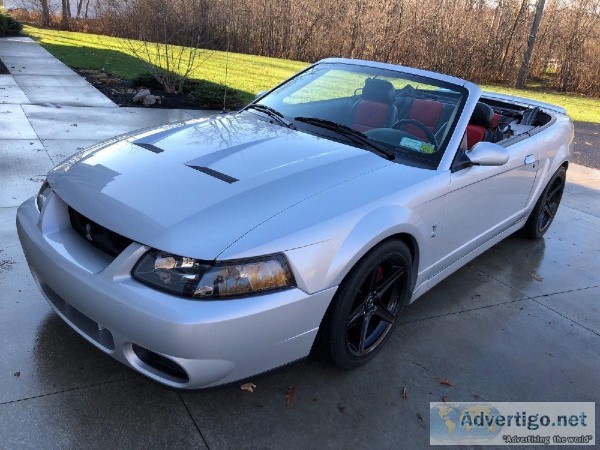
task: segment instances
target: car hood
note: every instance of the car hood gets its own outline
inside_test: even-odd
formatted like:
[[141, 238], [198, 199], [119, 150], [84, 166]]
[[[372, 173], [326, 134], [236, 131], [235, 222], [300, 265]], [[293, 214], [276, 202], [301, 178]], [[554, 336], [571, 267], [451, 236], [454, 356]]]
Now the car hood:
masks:
[[387, 160], [367, 151], [270, 123], [254, 114], [242, 113], [168, 126], [143, 133], [83, 152], [59, 165], [48, 174], [48, 182], [63, 201], [88, 218], [126, 237], [149, 246], [181, 255], [209, 260], [215, 259], [222, 251], [246, 233], [280, 212], [306, 199], [352, 179], [392, 164]]

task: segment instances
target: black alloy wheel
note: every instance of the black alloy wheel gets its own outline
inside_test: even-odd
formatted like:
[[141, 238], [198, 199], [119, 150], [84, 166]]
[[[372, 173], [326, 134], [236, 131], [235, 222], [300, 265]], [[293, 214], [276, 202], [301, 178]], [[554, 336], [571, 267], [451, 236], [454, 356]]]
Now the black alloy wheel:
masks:
[[550, 186], [550, 189], [545, 196], [542, 207], [539, 213], [537, 225], [539, 233], [544, 233], [550, 225], [554, 218], [558, 209], [561, 200], [565, 185], [564, 181], [560, 178], [555, 178]]
[[546, 233], [554, 219], [558, 210], [564, 190], [566, 182], [566, 171], [565, 167], [560, 167], [550, 180], [531, 213], [522, 231], [525, 236], [534, 239], [539, 239]]
[[412, 274], [412, 256], [406, 245], [400, 241], [387, 241], [371, 250], [351, 271], [338, 290], [325, 325], [325, 342], [332, 360], [337, 365], [343, 368], [354, 368], [370, 360], [386, 341], [404, 304], [408, 301], [410, 293], [409, 287]]
[[347, 320], [346, 340], [349, 351], [356, 356], [363, 356], [374, 350], [390, 330], [395, 320], [399, 304], [400, 282], [402, 277], [405, 273], [405, 268], [402, 259], [391, 256], [377, 265], [366, 278], [358, 291], [352, 306], [352, 311]]

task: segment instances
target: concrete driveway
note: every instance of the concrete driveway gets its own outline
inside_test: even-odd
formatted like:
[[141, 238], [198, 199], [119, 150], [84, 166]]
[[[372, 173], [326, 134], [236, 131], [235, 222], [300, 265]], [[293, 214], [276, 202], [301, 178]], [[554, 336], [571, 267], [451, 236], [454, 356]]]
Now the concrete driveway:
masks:
[[[0, 58], [15, 57], [14, 66], [33, 72], [29, 78], [0, 76], [0, 86], [11, 86], [12, 103], [0, 105], [0, 361], [0, 448], [190, 448], [423, 448], [429, 445], [429, 403], [446, 397], [452, 401], [600, 401], [600, 275], [600, 172], [573, 164], [569, 169], [567, 190], [556, 220], [544, 240], [533, 242], [514, 236], [505, 240], [463, 268], [405, 310], [402, 320], [384, 351], [368, 365], [352, 372], [341, 371], [315, 358], [251, 379], [257, 386], [255, 393], [243, 392], [238, 384], [208, 391], [188, 392], [169, 390], [143, 378], [100, 352], [64, 324], [51, 310], [35, 286], [18, 243], [14, 223], [17, 204], [36, 192], [46, 171], [63, 157], [100, 139], [140, 127], [188, 117], [189, 112], [116, 108], [83, 85], [87, 104], [78, 104], [73, 73], [54, 78], [64, 68], [33, 43], [23, 40], [27, 57], [19, 63], [19, 45], [0, 40]], [[66, 78], [73, 86], [53, 86], [70, 98], [69, 105], [42, 89], [29, 91], [29, 87], [63, 83]], [[292, 402], [286, 406], [286, 393], [292, 387], [296, 393]], [[438, 383], [440, 377], [452, 381], [452, 387]], [[38, 78], [46, 64], [53, 72]]]

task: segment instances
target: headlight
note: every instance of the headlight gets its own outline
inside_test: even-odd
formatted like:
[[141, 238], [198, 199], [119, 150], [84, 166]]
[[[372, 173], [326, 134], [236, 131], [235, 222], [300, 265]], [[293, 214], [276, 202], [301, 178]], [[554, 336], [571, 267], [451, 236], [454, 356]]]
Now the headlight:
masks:
[[134, 267], [132, 274], [133, 278], [149, 286], [175, 294], [200, 299], [220, 299], [252, 295], [294, 287], [295, 283], [285, 255], [278, 254], [243, 260], [219, 262], [215, 264], [190, 258], [178, 256], [156, 250], [149, 250]]
[[38, 193], [36, 200], [37, 208], [41, 213], [42, 209], [46, 202], [52, 190], [48, 182], [44, 181]]

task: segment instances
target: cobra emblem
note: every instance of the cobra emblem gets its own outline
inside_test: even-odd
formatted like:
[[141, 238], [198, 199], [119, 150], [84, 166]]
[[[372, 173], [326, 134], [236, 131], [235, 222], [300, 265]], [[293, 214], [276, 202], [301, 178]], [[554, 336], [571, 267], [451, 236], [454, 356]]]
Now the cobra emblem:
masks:
[[85, 227], [85, 236], [88, 241], [93, 241], [93, 238], [91, 234], [91, 226], [88, 222]]

